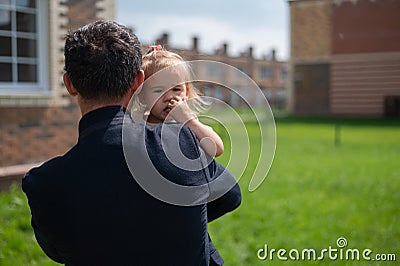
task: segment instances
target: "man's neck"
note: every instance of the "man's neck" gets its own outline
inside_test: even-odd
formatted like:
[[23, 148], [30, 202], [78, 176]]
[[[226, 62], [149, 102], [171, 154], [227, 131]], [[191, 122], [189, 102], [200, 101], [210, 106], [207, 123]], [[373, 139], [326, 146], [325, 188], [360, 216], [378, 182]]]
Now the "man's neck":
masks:
[[110, 106], [121, 106], [127, 108], [130, 98], [126, 97], [119, 101], [98, 101], [82, 99], [82, 98], [78, 96], [78, 103], [81, 111], [81, 115], [83, 116], [88, 113], [92, 111], [103, 107]]

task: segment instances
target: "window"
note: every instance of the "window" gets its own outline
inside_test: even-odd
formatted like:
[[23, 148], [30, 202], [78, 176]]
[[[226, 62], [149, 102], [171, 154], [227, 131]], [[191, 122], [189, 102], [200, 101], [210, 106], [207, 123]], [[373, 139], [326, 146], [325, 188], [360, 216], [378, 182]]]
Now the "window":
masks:
[[263, 88], [262, 90], [264, 94], [264, 95], [269, 102], [272, 98], [272, 89], [270, 88]]
[[6, 94], [10, 95], [17, 94], [21, 92], [39, 92], [48, 91], [47, 44], [47, 1], [43, 0], [0, 0], [0, 94]]
[[240, 78], [241, 77], [243, 77], [243, 73], [245, 73], [247, 75], [249, 74], [247, 68], [244, 66], [238, 66], [237, 69], [241, 72], [236, 72], [237, 75], [236, 76]]
[[211, 63], [212, 64], [206, 64], [207, 74], [205, 74], [209, 77], [219, 77], [221, 74], [221, 70], [219, 66], [215, 64]]
[[282, 67], [281, 72], [281, 78], [285, 80], [286, 79], [288, 78], [288, 71], [287, 67]]
[[215, 98], [216, 98], [223, 101], [224, 99], [224, 97], [223, 88], [219, 86], [217, 86], [215, 90]]
[[265, 79], [269, 79], [273, 77], [273, 73], [270, 67], [262, 66], [260, 69], [260, 74], [261, 78]]
[[286, 91], [284, 87], [279, 87], [277, 91], [277, 96], [278, 100], [285, 100], [286, 98]]

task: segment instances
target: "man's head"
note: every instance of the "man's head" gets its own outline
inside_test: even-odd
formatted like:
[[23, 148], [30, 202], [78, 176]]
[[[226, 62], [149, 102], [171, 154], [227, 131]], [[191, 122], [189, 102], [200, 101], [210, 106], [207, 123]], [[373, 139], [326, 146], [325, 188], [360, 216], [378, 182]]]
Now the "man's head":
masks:
[[73, 87], [83, 100], [87, 101], [106, 102], [120, 101], [129, 92], [140, 69], [142, 55], [140, 42], [136, 36], [127, 28], [115, 22], [105, 21], [96, 21], [67, 34], [64, 53], [65, 57], [65, 70], [70, 82]]

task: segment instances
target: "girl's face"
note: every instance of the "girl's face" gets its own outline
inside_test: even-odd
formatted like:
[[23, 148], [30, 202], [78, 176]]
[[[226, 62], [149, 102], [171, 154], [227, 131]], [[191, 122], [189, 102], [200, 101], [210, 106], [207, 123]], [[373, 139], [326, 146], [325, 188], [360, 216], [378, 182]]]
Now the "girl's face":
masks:
[[180, 102], [185, 100], [188, 94], [186, 84], [179, 84], [171, 88], [160, 86], [151, 86], [151, 85], [144, 90], [144, 102], [148, 108], [151, 108], [150, 113], [147, 119], [147, 122], [154, 123], [163, 123], [171, 110], [172, 103]]

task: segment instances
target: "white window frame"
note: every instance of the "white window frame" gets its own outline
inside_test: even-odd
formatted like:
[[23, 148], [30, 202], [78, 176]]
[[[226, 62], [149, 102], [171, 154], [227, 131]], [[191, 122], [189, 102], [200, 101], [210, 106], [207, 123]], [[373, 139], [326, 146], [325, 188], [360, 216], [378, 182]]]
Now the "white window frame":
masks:
[[[48, 66], [49, 62], [48, 35], [48, 0], [37, 0], [36, 5], [36, 20], [37, 26], [36, 39], [37, 43], [36, 47], [37, 51], [37, 82], [19, 82], [15, 81], [9, 82], [0, 82], [0, 96], [25, 96], [37, 96], [42, 97], [51, 96], [52, 94], [49, 87], [49, 71]], [[13, 11], [20, 10], [20, 8], [17, 9], [15, 5], [16, 0], [11, 0]], [[12, 56], [12, 62], [17, 62], [18, 60], [16, 56]], [[14, 30], [11, 34], [16, 37], [18, 35]], [[17, 45], [13, 41], [12, 46]], [[13, 76], [15, 70], [13, 66]]]

